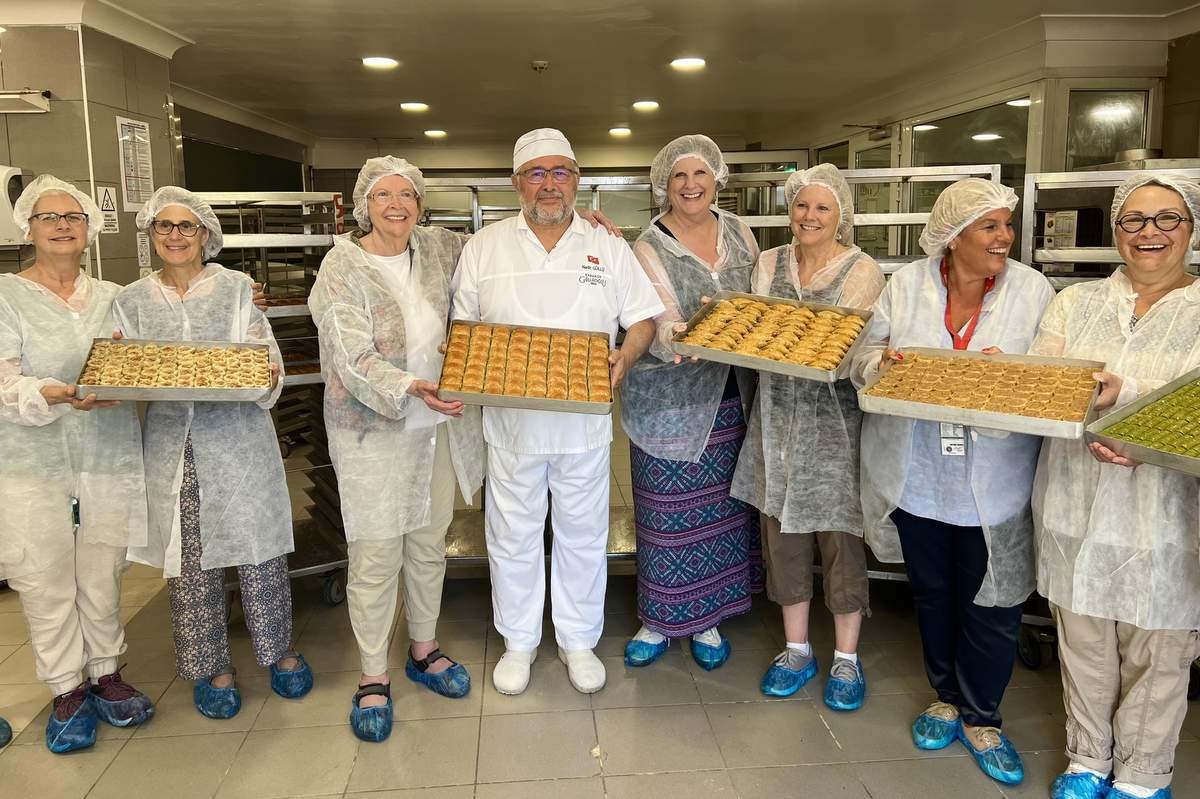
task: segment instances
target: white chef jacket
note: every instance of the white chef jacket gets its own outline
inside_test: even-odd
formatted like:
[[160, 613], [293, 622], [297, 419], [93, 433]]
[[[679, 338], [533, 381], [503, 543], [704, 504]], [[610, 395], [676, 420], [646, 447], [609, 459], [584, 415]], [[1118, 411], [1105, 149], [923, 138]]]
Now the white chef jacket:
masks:
[[[626, 242], [576, 215], [570, 226], [550, 252], [546, 251], [522, 214], [483, 228], [466, 243], [454, 278], [452, 318], [507, 324], [565, 328], [607, 333], [614, 344], [618, 327], [629, 328], [666, 310]], [[611, 444], [612, 437], [611, 416], [484, 407], [484, 437], [489, 445], [524, 454], [577, 454]]]

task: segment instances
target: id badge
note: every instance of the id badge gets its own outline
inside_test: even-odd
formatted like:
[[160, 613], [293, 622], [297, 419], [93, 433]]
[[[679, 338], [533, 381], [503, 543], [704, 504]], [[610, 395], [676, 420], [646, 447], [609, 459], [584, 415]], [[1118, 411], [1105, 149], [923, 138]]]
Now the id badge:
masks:
[[943, 422], [940, 425], [940, 451], [943, 456], [965, 457], [965, 434], [963, 425]]

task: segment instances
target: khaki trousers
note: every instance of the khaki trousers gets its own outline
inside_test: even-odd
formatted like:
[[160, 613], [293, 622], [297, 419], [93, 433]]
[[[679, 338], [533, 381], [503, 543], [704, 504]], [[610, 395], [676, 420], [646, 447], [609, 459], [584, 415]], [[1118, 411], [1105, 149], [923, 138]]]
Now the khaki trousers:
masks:
[[1186, 713], [1190, 663], [1200, 654], [1196, 630], [1147, 630], [1121, 622], [1076, 614], [1064, 608], [1055, 606], [1067, 723], [1067, 755], [1072, 762], [1101, 773], [1113, 773], [1116, 780], [1156, 790], [1170, 786], [1175, 750]]
[[18, 593], [29, 629], [38, 678], [45, 682], [55, 696], [72, 691], [84, 681], [84, 671], [93, 680], [116, 671], [119, 656], [125, 652], [124, 630], [119, 618], [121, 577], [126, 568], [126, 548], [77, 540], [74, 549], [66, 552], [56, 564], [44, 570], [9, 579], [9, 586]]
[[445, 572], [446, 532], [453, 518], [456, 478], [451, 459], [446, 424], [438, 424], [433, 469], [430, 481], [431, 518], [428, 525], [390, 539], [351, 541], [348, 546], [347, 597], [350, 619], [358, 643], [363, 674], [381, 675], [387, 672], [389, 639], [395, 620], [401, 571], [403, 571], [404, 604], [409, 636], [414, 641], [435, 640]]

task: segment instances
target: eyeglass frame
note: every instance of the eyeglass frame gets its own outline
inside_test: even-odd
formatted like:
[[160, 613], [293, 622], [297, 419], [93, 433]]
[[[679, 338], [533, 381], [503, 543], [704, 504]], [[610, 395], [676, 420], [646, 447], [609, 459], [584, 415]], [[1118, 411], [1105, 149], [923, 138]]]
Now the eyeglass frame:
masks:
[[[1194, 223], [1194, 219], [1185, 216], [1175, 211], [1162, 211], [1154, 215], [1149, 216], [1135, 212], [1131, 212], [1120, 217], [1114, 221], [1114, 225], [1118, 227], [1127, 234], [1136, 234], [1144, 230], [1149, 223], [1153, 222], [1156, 229], [1160, 232], [1170, 232], [1176, 230], [1184, 222]], [[1141, 217], [1142, 224], [1134, 230], [1130, 230], [1122, 223], [1129, 219]], [[1159, 218], [1164, 216], [1175, 217], [1179, 220], [1171, 227], [1163, 227], [1159, 222]]]
[[57, 226], [60, 219], [66, 219], [69, 225], [75, 226], [86, 223], [90, 217], [84, 212], [69, 212], [60, 214], [56, 212], [41, 212], [29, 215], [31, 220], [36, 219], [39, 223]]
[[[543, 167], [534, 167], [514, 173], [514, 177], [519, 177], [534, 185], [539, 185], [545, 182], [546, 175], [549, 175], [555, 184], [564, 184], [570, 182], [572, 177], [579, 177], [580, 170], [564, 166], [560, 167], [547, 168]], [[533, 179], [532, 174], [539, 171], [543, 173], [541, 179]], [[554, 173], [559, 172], [565, 172], [567, 176], [560, 180]]]
[[[204, 225], [186, 220], [179, 222], [173, 222], [169, 220], [152, 219], [148, 227], [163, 238], [168, 238], [176, 229], [184, 238], [193, 238], [198, 234], [201, 229], [207, 229]], [[190, 233], [184, 231], [182, 225], [194, 225], [194, 230]], [[168, 226], [165, 233], [158, 226]]]
[[[411, 202], [419, 201], [422, 196], [415, 191], [411, 190], [402, 190], [395, 193], [385, 189], [377, 192], [372, 192], [367, 195], [368, 199], [378, 203], [386, 205], [394, 198]], [[380, 199], [382, 195], [387, 195], [387, 200]]]

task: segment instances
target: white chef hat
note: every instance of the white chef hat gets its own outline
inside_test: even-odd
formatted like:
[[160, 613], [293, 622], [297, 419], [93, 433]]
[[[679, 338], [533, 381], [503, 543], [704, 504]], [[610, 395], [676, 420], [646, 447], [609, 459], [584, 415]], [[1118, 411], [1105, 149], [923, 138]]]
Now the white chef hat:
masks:
[[557, 129], [549, 128], [541, 128], [524, 133], [515, 143], [513, 154], [513, 173], [517, 173], [524, 164], [538, 158], [557, 155], [566, 157], [576, 161], [571, 145], [563, 133]]

